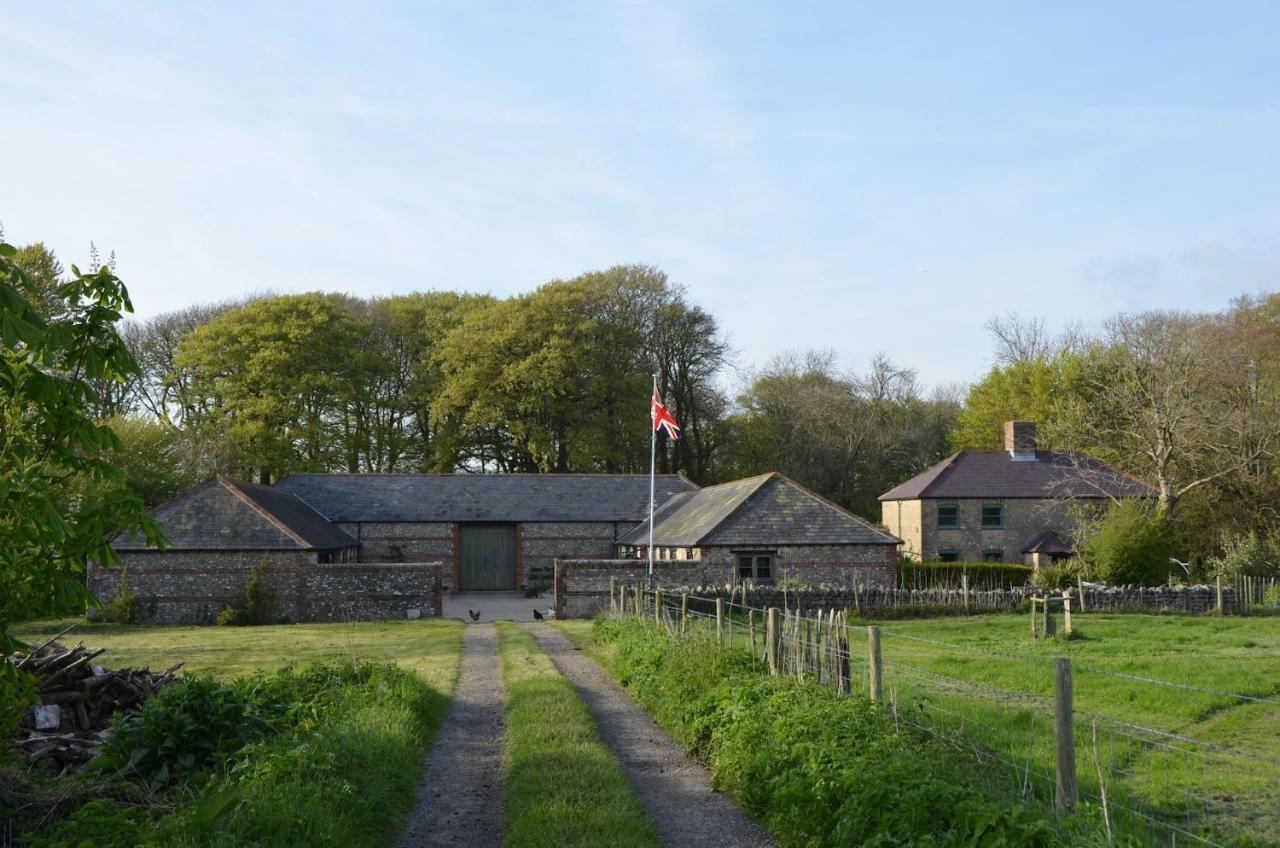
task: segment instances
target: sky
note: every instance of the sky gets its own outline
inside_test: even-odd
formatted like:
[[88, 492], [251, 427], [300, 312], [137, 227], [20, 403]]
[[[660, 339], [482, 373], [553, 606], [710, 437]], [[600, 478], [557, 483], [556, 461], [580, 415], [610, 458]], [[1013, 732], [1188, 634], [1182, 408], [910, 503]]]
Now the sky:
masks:
[[66, 262], [86, 263], [90, 239], [116, 259], [140, 317], [249, 292], [342, 291], [368, 297], [435, 288], [510, 294], [619, 263], [656, 264], [720, 319], [744, 371], [786, 350], [829, 347], [854, 368], [883, 351], [930, 386], [969, 382], [990, 368], [993, 348], [983, 324], [998, 312], [1045, 318], [1050, 328], [1097, 324], [1115, 312], [1155, 308], [1218, 310], [1238, 294], [1280, 290], [1280, 5], [1272, 2], [751, 3], [51, 3], [0, 0], [0, 216], [9, 243], [46, 242]]

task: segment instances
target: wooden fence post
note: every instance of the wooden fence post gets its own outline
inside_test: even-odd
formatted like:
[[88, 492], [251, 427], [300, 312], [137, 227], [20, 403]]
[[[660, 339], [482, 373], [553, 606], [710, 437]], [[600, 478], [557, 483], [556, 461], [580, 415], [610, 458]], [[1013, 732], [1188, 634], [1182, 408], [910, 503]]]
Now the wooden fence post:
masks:
[[1070, 812], [1075, 809], [1078, 796], [1074, 740], [1073, 683], [1071, 661], [1065, 658], [1054, 659], [1055, 666], [1054, 678], [1055, 704], [1054, 722], [1056, 757], [1056, 784], [1055, 801], [1059, 811]]
[[1037, 613], [1036, 609], [1037, 605], [1037, 600], [1034, 596], [1030, 598], [1030, 628], [1031, 636], [1034, 640], [1037, 636], [1037, 628], [1036, 624], [1037, 618]]
[[1069, 637], [1072, 633], [1071, 606], [1071, 589], [1069, 588], [1064, 591], [1064, 629], [1065, 635]]
[[882, 667], [880, 637], [880, 630], [878, 626], [872, 625], [867, 627], [868, 637], [868, 656], [869, 684], [871, 700], [875, 703], [879, 703], [882, 699]]
[[1045, 637], [1054, 635], [1056, 628], [1051, 612], [1050, 596], [1046, 596], [1043, 602], [1043, 625], [1042, 630]]
[[681, 593], [681, 624], [680, 626], [682, 635], [687, 634], [689, 617], [688, 608], [688, 593]]
[[717, 643], [722, 647], [724, 643], [724, 634], [723, 625], [724, 621], [723, 614], [723, 599], [717, 597], [715, 602], [716, 608], [716, 631]]
[[1078, 574], [1077, 578], [1079, 593], [1079, 612], [1082, 614], [1086, 612], [1085, 601], [1085, 594], [1082, 576]]
[[610, 614], [613, 615], [617, 613], [616, 596], [616, 578], [611, 575], [609, 586], [610, 603], [609, 608]]
[[766, 655], [770, 674], [776, 676], [779, 672], [779, 659], [780, 635], [778, 621], [778, 608], [771, 607], [767, 609], [766, 624]]
[[1216, 613], [1220, 616], [1224, 614], [1223, 603], [1222, 581], [1221, 574], [1216, 575]]
[[641, 586], [637, 585], [634, 589], [635, 611], [637, 619], [643, 618], [644, 601]]
[[967, 616], [970, 611], [970, 602], [969, 583], [967, 571], [963, 571], [961, 575], [961, 579], [963, 598], [964, 611]]
[[657, 589], [655, 592], [655, 606], [654, 619], [657, 624], [662, 625], [662, 606], [663, 598], [661, 589]]

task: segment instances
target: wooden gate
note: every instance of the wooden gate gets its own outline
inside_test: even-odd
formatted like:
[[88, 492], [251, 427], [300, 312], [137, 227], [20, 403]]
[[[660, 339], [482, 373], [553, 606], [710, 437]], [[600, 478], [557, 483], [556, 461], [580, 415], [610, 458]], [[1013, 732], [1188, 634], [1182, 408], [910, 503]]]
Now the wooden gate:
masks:
[[460, 584], [461, 591], [513, 590], [517, 588], [515, 584], [516, 548], [516, 534], [514, 525], [464, 525], [460, 526], [459, 542]]

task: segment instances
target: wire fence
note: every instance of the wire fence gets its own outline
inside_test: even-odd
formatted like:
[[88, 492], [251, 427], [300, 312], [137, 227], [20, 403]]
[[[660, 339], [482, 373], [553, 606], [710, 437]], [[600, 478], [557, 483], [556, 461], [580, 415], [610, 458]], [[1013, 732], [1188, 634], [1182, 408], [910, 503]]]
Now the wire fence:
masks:
[[[750, 654], [768, 674], [788, 675], [881, 703], [897, 726], [923, 733], [984, 765], [977, 774], [1028, 801], [1099, 818], [1109, 839], [1160, 845], [1229, 845], [1242, 838], [1280, 845], [1280, 745], [1245, 747], [1252, 727], [1274, 739], [1280, 718], [1280, 699], [1152, 678], [1036, 654], [991, 651], [864, 624], [850, 624], [845, 610], [760, 609], [724, 599], [621, 586], [610, 602], [611, 615], [640, 617], [657, 623], [673, 637], [705, 639]], [[1154, 726], [1171, 704], [1178, 706], [1166, 727]]]

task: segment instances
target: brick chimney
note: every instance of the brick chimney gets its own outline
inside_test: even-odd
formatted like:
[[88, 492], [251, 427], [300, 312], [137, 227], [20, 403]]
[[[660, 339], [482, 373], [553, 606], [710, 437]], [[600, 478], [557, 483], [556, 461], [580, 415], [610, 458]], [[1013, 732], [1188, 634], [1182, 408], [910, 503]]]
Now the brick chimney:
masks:
[[1036, 457], [1036, 423], [1032, 421], [1007, 421], [1004, 425], [1004, 431], [1005, 449], [1014, 461], [1034, 461]]

